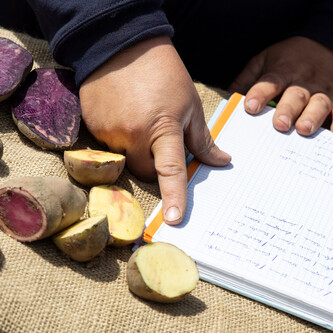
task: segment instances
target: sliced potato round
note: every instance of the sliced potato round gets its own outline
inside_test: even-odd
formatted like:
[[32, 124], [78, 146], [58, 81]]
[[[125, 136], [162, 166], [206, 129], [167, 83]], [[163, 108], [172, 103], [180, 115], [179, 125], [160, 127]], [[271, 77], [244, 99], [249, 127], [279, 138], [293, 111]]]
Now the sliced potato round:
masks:
[[91, 260], [101, 252], [105, 247], [110, 236], [108, 229], [107, 217], [103, 215], [89, 218], [78, 222], [53, 236], [52, 239], [56, 246], [74, 260], [82, 262]]
[[195, 288], [199, 278], [198, 270], [194, 261], [184, 252], [174, 245], [162, 242], [158, 242], [146, 245], [139, 248], [133, 253], [129, 260], [127, 268], [127, 280], [129, 288], [133, 293], [142, 298], [164, 303], [170, 303], [180, 301]]
[[112, 184], [117, 180], [124, 168], [125, 164], [125, 156], [123, 155], [104, 151], [85, 149], [79, 150], [68, 150], [64, 152], [64, 164], [69, 174], [77, 181], [81, 184], [89, 187], [99, 185], [108, 184]]
[[94, 216], [106, 214], [108, 219], [109, 231], [112, 237], [108, 245], [119, 246], [125, 246], [137, 240], [142, 234], [144, 227], [144, 213], [139, 203], [133, 195], [124, 189], [114, 185], [101, 185], [91, 188], [89, 195], [88, 210], [90, 216]]

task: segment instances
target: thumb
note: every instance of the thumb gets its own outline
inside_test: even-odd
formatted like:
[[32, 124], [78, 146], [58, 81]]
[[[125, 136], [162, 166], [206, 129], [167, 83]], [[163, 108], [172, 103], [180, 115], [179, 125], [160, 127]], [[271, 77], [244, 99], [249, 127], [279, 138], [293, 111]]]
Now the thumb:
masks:
[[167, 223], [173, 225], [180, 223], [184, 216], [186, 208], [187, 192], [187, 177], [183, 139], [183, 132], [181, 128], [177, 130], [174, 129], [166, 135], [162, 135], [156, 139], [152, 145], [152, 151], [160, 189], [162, 198], [162, 212], [164, 220]]

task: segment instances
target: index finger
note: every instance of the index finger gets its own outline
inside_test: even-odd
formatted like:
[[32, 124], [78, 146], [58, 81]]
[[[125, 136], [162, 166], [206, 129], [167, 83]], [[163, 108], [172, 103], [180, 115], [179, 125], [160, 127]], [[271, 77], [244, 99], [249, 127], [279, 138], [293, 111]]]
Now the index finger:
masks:
[[183, 133], [181, 129], [171, 134], [159, 136], [154, 142], [152, 146], [152, 151], [160, 189], [162, 198], [162, 212], [164, 220], [167, 224], [175, 225], [181, 222], [185, 213], [187, 196], [187, 176], [183, 138]]
[[279, 95], [286, 89], [289, 83], [283, 75], [273, 72], [269, 72], [271, 73], [264, 74], [259, 80], [247, 93], [245, 99], [244, 105], [246, 111], [252, 114], [257, 114], [261, 112], [266, 105], [266, 104]]

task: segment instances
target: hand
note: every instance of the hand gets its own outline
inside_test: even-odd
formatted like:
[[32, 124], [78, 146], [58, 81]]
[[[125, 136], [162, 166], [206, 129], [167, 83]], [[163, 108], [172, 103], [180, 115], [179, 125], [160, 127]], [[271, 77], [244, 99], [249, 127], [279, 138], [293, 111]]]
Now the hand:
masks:
[[[273, 119], [273, 124], [276, 129], [283, 132], [288, 131], [294, 123], [298, 133], [305, 136], [313, 134], [324, 122], [327, 117], [332, 115], [333, 99], [333, 51], [314, 41], [303, 37], [293, 37], [269, 47], [251, 60], [247, 66], [230, 86], [230, 90], [246, 94], [245, 103], [245, 109], [252, 114], [258, 114], [270, 100], [280, 96]], [[333, 132], [333, 122], [329, 127]]]
[[111, 151], [125, 154], [129, 170], [138, 177], [144, 180], [152, 180], [157, 174], [162, 198], [162, 210], [165, 222], [172, 224], [178, 224], [183, 218], [186, 207], [186, 194], [187, 179], [184, 146], [184, 141], [190, 152], [199, 160], [204, 163], [215, 166], [224, 166], [230, 162], [230, 156], [220, 150], [214, 143], [205, 122], [201, 102], [194, 85], [182, 62], [168, 37], [158, 37], [140, 43], [118, 54], [98, 69], [87, 78], [80, 88], [80, 96], [83, 118], [88, 129], [98, 141], [105, 143]]

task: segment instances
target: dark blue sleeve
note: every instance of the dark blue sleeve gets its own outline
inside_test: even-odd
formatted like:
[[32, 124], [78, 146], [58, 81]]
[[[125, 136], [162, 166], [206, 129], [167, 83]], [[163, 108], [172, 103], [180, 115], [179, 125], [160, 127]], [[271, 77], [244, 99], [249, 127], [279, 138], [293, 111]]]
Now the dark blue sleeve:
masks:
[[61, 64], [72, 68], [76, 73], [76, 81], [79, 86], [88, 75], [115, 54], [139, 41], [162, 35], [172, 36], [173, 30], [161, 8], [162, 0], [45, 0], [27, 0], [37, 19], [42, 32], [49, 43], [54, 59]]

